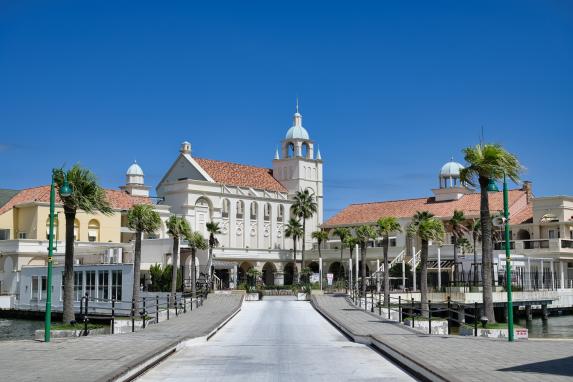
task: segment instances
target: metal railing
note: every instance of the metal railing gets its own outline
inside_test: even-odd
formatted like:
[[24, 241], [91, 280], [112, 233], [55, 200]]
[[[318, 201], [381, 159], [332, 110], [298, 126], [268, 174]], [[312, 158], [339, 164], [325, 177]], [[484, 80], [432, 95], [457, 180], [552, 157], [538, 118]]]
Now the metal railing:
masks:
[[[88, 336], [88, 324], [90, 321], [90, 317], [102, 319], [102, 310], [105, 318], [109, 318], [105, 311], [109, 311], [111, 334], [115, 334], [115, 322], [118, 317], [128, 317], [131, 322], [131, 332], [135, 332], [136, 327], [135, 323], [136, 319], [141, 321], [141, 326], [144, 330], [149, 323], [158, 324], [160, 321], [160, 313], [165, 312], [166, 320], [170, 320], [170, 312], [174, 310], [175, 316], [187, 313], [187, 310], [192, 311], [195, 303], [195, 308], [199, 308], [207, 297], [207, 290], [202, 290], [194, 297], [189, 294], [169, 294], [162, 296], [158, 295], [151, 297], [143, 297], [139, 299], [137, 305], [135, 299], [128, 301], [90, 297], [87, 293], [81, 298], [80, 305], [80, 314], [84, 327], [84, 336]], [[90, 316], [89, 305], [89, 301], [112, 303], [109, 307], [98, 306], [93, 309]]]

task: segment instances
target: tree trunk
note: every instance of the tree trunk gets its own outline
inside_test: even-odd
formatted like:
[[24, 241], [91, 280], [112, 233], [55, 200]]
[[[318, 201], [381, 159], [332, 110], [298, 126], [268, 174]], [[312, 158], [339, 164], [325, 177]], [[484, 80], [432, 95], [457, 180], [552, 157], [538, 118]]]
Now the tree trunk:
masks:
[[389, 264], [388, 260], [389, 242], [389, 235], [385, 235], [384, 242], [384, 249], [383, 247], [384, 255], [384, 274], [383, 272], [384, 282], [383, 290], [384, 296], [384, 302], [387, 306], [388, 305], [389, 301], [389, 290], [390, 286], [389, 281]]
[[428, 294], [427, 271], [428, 249], [428, 240], [421, 240], [421, 253], [420, 257], [421, 269], [420, 282], [421, 302], [422, 314], [425, 318], [429, 316], [428, 307]]
[[140, 291], [140, 283], [141, 253], [141, 248], [142, 232], [137, 230], [136, 235], [134, 254], [134, 265], [132, 297], [135, 301], [135, 310], [137, 311], [139, 307]]
[[196, 297], [196, 249], [192, 247], [191, 260], [191, 278], [192, 288], [191, 286], [192, 292], [192, 298], [195, 299]]
[[[349, 263], [348, 270], [348, 281], [349, 283], [352, 278], [352, 272], [350, 264]], [[353, 259], [353, 248], [351, 247], [349, 247], [350, 263], [352, 263]], [[351, 285], [350, 287], [352, 287]]]
[[294, 258], [293, 277], [293, 283], [298, 283], [297, 260], [296, 261], [297, 254], [296, 256], [297, 250], [296, 238], [294, 238], [293, 241], [293, 248]]
[[457, 286], [458, 280], [459, 282], [458, 273], [458, 265], [457, 246], [457, 237], [454, 233], [453, 237], [454, 245], [453, 249], [454, 261], [454, 285]]
[[482, 272], [484, 313], [487, 317], [489, 323], [496, 323], [493, 304], [492, 286], [493, 282], [492, 277], [493, 266], [492, 237], [492, 228], [490, 218], [488, 195], [487, 186], [490, 179], [480, 176], [479, 180], [481, 193], [480, 206], [480, 215], [482, 234]]
[[318, 242], [319, 261], [319, 275], [320, 279], [319, 281], [319, 285], [322, 291], [322, 273], [323, 275], [322, 268], [322, 264], [321, 247], [321, 242]]
[[343, 268], [343, 247], [344, 249], [342, 242], [342, 238], [341, 240], [341, 250], [340, 261], [340, 265], [338, 274], [338, 278], [341, 280], [342, 280], [344, 275]]
[[302, 240], [301, 259], [301, 270], [304, 270], [305, 266], [305, 248], [306, 228], [306, 220], [307, 219], [303, 218], [303, 231]]
[[477, 265], [477, 255], [476, 242], [476, 238], [474, 234], [473, 236], [473, 245], [474, 263], [474, 286], [478, 287]]
[[365, 301], [365, 306], [366, 304], [366, 292], [367, 288], [366, 283], [366, 262], [367, 248], [367, 244], [365, 245], [361, 245], [361, 258], [362, 262], [361, 267], [362, 287], [363, 297], [364, 295]]
[[210, 290], [212, 287], [212, 279], [213, 281], [212, 272], [212, 260], [213, 246], [213, 242], [214, 238], [210, 237], [209, 242], [209, 246], [208, 257], [207, 266], [208, 268], [207, 270], [209, 285]]
[[64, 207], [64, 211], [66, 223], [65, 263], [64, 274], [63, 317], [62, 321], [66, 324], [75, 320], [74, 303], [74, 225], [76, 213], [75, 210]]
[[177, 289], [177, 281], [179, 249], [179, 238], [174, 236], [173, 240], [173, 244], [172, 265], [172, 273], [171, 288], [171, 292], [173, 300], [173, 303], [175, 303], [175, 297]]

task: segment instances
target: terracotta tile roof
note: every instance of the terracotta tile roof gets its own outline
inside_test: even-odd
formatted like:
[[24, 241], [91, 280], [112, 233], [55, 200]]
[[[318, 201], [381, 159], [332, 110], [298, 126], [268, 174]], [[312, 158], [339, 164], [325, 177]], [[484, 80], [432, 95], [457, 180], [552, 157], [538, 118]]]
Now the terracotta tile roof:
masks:
[[[479, 216], [480, 204], [480, 193], [465, 194], [460, 200], [436, 202], [434, 197], [356, 204], [350, 205], [339, 212], [323, 224], [323, 227], [327, 227], [364, 224], [376, 222], [380, 217], [389, 216], [394, 216], [398, 218], [407, 218], [413, 216], [416, 211], [428, 211], [439, 217], [444, 218], [452, 216], [454, 210], [462, 210], [469, 217], [475, 217]], [[520, 190], [510, 190], [509, 195], [510, 213], [517, 214], [528, 205], [525, 202], [526, 195], [524, 191]], [[499, 192], [490, 194], [489, 199], [489, 206], [491, 211], [498, 211], [503, 209], [503, 194]]]
[[192, 158], [204, 169], [215, 182], [222, 184], [243, 187], [249, 187], [257, 189], [280, 192], [288, 192], [288, 190], [278, 181], [273, 177], [273, 170], [271, 169], [215, 160], [199, 158]]
[[513, 215], [510, 215], [510, 223], [513, 224], [519, 224], [532, 223], [533, 221], [533, 208], [531, 203], [530, 203], [525, 208]]
[[[0, 209], [0, 214], [2, 214], [19, 204], [34, 202], [43, 202], [48, 203], [50, 195], [50, 186], [46, 185], [22, 190], [15, 195], [5, 204]], [[131, 207], [136, 204], [151, 204], [150, 198], [137, 196], [132, 196], [122, 191], [106, 189], [105, 190], [107, 198], [112, 208], [120, 210], [132, 208]], [[60, 203], [61, 201], [58, 195], [56, 193], [56, 202]]]

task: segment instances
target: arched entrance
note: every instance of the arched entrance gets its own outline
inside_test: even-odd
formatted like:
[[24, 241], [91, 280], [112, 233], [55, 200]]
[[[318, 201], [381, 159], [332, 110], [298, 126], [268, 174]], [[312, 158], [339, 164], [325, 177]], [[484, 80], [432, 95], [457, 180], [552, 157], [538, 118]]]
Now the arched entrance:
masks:
[[284, 270], [284, 285], [292, 285], [294, 282], [294, 274], [295, 272], [294, 263], [289, 263], [285, 265]]
[[328, 271], [328, 273], [332, 273], [334, 276], [333, 278], [336, 282], [336, 280], [345, 279], [345, 271], [344, 267], [341, 263], [337, 261], [338, 262], [334, 262], [329, 266]]
[[237, 279], [238, 284], [244, 283], [248, 282], [246, 272], [250, 269], [254, 266], [250, 263], [245, 261], [239, 266], [238, 271]]
[[[358, 271], [360, 276], [362, 276], [362, 261], [359, 261], [359, 266]], [[370, 274], [370, 269], [368, 263], [366, 263], [366, 276], [367, 278]]]
[[517, 232], [517, 239], [520, 240], [529, 240], [530, 238], [530, 234], [527, 230], [521, 229]]
[[312, 272], [313, 273], [319, 273], [319, 263], [314, 261], [309, 264], [308, 265], [308, 266]]
[[264, 264], [262, 272], [262, 277], [263, 281], [266, 286], [273, 286], [274, 284], [274, 273], [276, 272], [276, 268], [273, 263], [268, 262]]

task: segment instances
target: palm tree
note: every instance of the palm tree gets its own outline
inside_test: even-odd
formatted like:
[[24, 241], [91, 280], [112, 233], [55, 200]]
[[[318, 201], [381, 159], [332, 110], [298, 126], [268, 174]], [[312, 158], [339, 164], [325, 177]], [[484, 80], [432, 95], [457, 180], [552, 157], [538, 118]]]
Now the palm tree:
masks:
[[285, 236], [293, 239], [294, 263], [294, 280], [298, 280], [297, 272], [296, 253], [297, 241], [303, 234], [303, 229], [301, 224], [299, 220], [293, 217], [291, 217], [288, 222], [285, 228]]
[[473, 244], [474, 266], [474, 285], [477, 287], [478, 283], [477, 262], [477, 242], [481, 240], [481, 223], [480, 219], [474, 219], [470, 222], [469, 231], [472, 238]]
[[468, 230], [465, 224], [466, 218], [463, 211], [454, 210], [453, 215], [446, 223], [449, 230], [453, 237], [454, 266], [454, 281], [455, 283], [459, 282], [458, 267], [459, 263], [458, 262], [457, 250], [459, 246], [458, 242], [460, 238], [464, 236]]
[[113, 211], [107, 199], [106, 194], [104, 189], [98, 185], [96, 177], [90, 170], [83, 168], [76, 164], [66, 174], [68, 183], [72, 191], [71, 195], [64, 197], [60, 194], [64, 181], [64, 169], [55, 170], [54, 177], [60, 198], [63, 204], [66, 226], [65, 258], [64, 277], [63, 322], [68, 323], [75, 319], [74, 306], [74, 269], [73, 265], [74, 259], [74, 224], [77, 210], [81, 210], [88, 214], [99, 212], [105, 215], [111, 215]]
[[133, 284], [133, 290], [132, 297], [135, 302], [135, 309], [138, 309], [140, 286], [141, 251], [141, 245], [143, 232], [150, 234], [161, 228], [161, 218], [151, 205], [143, 204], [139, 204], [134, 206], [128, 211], [127, 218], [129, 228], [135, 231], [134, 265]]
[[340, 240], [340, 263], [341, 267], [339, 269], [339, 276], [338, 274], [339, 279], [342, 279], [343, 273], [342, 275], [343, 265], [343, 251], [347, 237], [350, 236], [350, 231], [348, 228], [344, 227], [339, 227], [335, 229], [334, 228], [333, 235], [338, 237]]
[[322, 262], [321, 249], [322, 243], [328, 240], [328, 232], [327, 232], [323, 230], [318, 230], [313, 232], [312, 231], [311, 237], [312, 235], [312, 238], [317, 240], [317, 244], [319, 255], [319, 264], [321, 265], [320, 274], [320, 285], [322, 289]]
[[481, 194], [480, 203], [480, 216], [482, 235], [482, 265], [484, 313], [490, 323], [495, 323], [492, 288], [493, 257], [492, 238], [492, 226], [491, 222], [487, 187], [490, 182], [501, 179], [506, 176], [515, 182], [519, 182], [519, 176], [523, 169], [516, 156], [508, 152], [500, 144], [479, 144], [474, 147], [468, 147], [463, 150], [465, 159], [469, 166], [460, 171], [460, 180], [472, 186], [479, 185]]
[[384, 217], [378, 220], [377, 224], [379, 233], [383, 237], [384, 267], [384, 275], [383, 273], [384, 281], [383, 291], [384, 295], [384, 301], [387, 305], [389, 302], [389, 291], [390, 287], [389, 278], [389, 265], [388, 261], [389, 241], [390, 235], [401, 232], [403, 231], [397, 218], [392, 216], [387, 216], [389, 217]]
[[173, 238], [172, 263], [172, 269], [171, 292], [172, 295], [175, 296], [177, 288], [177, 282], [178, 264], [180, 241], [181, 238], [187, 236], [190, 232], [190, 227], [187, 221], [184, 217], [179, 217], [175, 215], [171, 215], [167, 221], [166, 224], [169, 233]]
[[197, 275], [196, 266], [196, 254], [197, 250], [205, 250], [208, 248], [208, 244], [204, 237], [197, 231], [187, 233], [186, 239], [191, 250], [191, 278], [192, 298], [195, 299], [196, 297], [196, 273]]
[[[351, 232], [349, 230], [349, 234], [346, 237], [344, 241], [345, 245], [347, 246], [349, 250], [350, 261], [352, 264], [353, 258], [353, 253], [357, 244], [359, 244], [357, 237], [353, 236]], [[352, 277], [351, 272], [351, 268], [349, 265], [348, 270], [348, 280], [350, 281]]]
[[369, 241], [376, 238], [378, 234], [373, 226], [367, 225], [362, 225], [356, 229], [356, 237], [361, 250], [361, 261], [362, 265], [361, 268], [362, 286], [362, 290], [364, 298], [366, 298], [366, 266], [367, 250]]
[[215, 235], [221, 234], [222, 232], [218, 222], [208, 222], [206, 225], [207, 232], [209, 232], [209, 237], [208, 242], [209, 246], [208, 265], [208, 270], [209, 280], [211, 283], [212, 279], [213, 248], [218, 246], [219, 242]]
[[318, 210], [318, 205], [316, 202], [314, 194], [309, 191], [309, 189], [306, 189], [302, 191], [297, 191], [294, 197], [294, 202], [291, 208], [292, 214], [302, 220], [302, 228], [303, 232], [302, 237], [302, 249], [301, 251], [302, 265], [301, 265], [304, 270], [305, 266], [305, 252], [306, 230], [306, 220], [312, 217]]
[[417, 211], [407, 229], [408, 233], [411, 237], [419, 237], [421, 241], [421, 253], [420, 257], [421, 273], [420, 277], [421, 307], [423, 316], [428, 317], [428, 303], [427, 296], [428, 292], [427, 275], [427, 263], [428, 257], [429, 241], [434, 241], [441, 243], [445, 234], [445, 229], [442, 221], [435, 217], [430, 213], [425, 211], [421, 212]]

